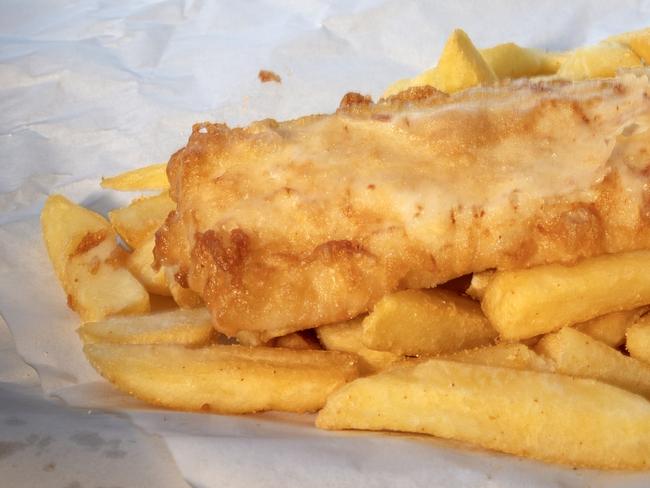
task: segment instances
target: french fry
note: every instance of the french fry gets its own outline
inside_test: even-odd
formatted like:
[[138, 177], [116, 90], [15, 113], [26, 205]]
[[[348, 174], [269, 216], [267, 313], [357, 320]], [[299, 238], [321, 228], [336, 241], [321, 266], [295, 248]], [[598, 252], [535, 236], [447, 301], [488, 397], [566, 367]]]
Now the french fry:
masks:
[[166, 282], [172, 297], [177, 304], [182, 308], [188, 309], [200, 307], [204, 305], [204, 303], [200, 295], [188, 288], [183, 287], [177, 280], [174, 268], [170, 267], [161, 267], [164, 271]]
[[59, 195], [55, 195], [48, 198], [41, 216], [42, 231], [47, 250], [56, 272], [68, 297], [68, 305], [80, 315], [83, 321], [96, 321], [115, 314], [135, 314], [149, 311], [149, 294], [124, 265], [126, 252], [116, 243], [116, 237], [108, 221], [96, 213], [75, 204]]
[[536, 352], [545, 356], [553, 361], [557, 372], [574, 376], [596, 379], [650, 398], [650, 366], [631, 357], [626, 356], [615, 349], [572, 328], [568, 327], [557, 332], [543, 337], [535, 348]]
[[352, 355], [328, 351], [298, 350], [260, 347], [254, 348], [232, 345], [191, 349], [176, 345], [138, 345], [88, 344], [83, 349], [93, 366], [118, 388], [152, 404], [183, 410], [225, 413], [250, 413], [267, 410], [277, 410], [293, 412], [309, 412], [320, 409], [330, 393], [358, 375], [356, 359]]
[[433, 359], [390, 369], [372, 376], [358, 379], [342, 387], [330, 396], [317, 418], [316, 426], [327, 429], [352, 429], [389, 430], [431, 434], [439, 437], [459, 440], [487, 448], [528, 457], [578, 466], [609, 469], [648, 469], [650, 465], [650, 403], [640, 396], [597, 381], [548, 373], [493, 367]]
[[645, 363], [650, 364], [650, 314], [649, 314], [642, 317], [632, 326], [626, 331], [626, 348], [632, 357], [644, 362]]
[[237, 332], [235, 337], [238, 343], [243, 346], [253, 347], [264, 346], [270, 345], [268, 341], [263, 341], [258, 331], [245, 330], [241, 330]]
[[[43, 238], [49, 257], [59, 281], [64, 284], [65, 268], [69, 259], [86, 235], [107, 232], [107, 222], [102, 216], [81, 206], [76, 205], [61, 195], [52, 195], [45, 202], [40, 218]], [[70, 213], [70, 218], [65, 217]]]
[[642, 64], [641, 60], [633, 50], [626, 46], [620, 43], [610, 42], [601, 42], [599, 45], [577, 49], [572, 52], [562, 64], [557, 72], [557, 77], [570, 80], [581, 80], [586, 79], [612, 77], [616, 75], [616, 71], [620, 68], [626, 68], [639, 66]]
[[536, 49], [521, 47], [514, 43], [506, 43], [479, 50], [475, 47], [465, 32], [457, 28], [449, 38], [437, 66], [429, 69], [412, 78], [401, 79], [390, 85], [382, 97], [387, 98], [412, 87], [429, 85], [447, 93], [452, 93], [479, 85], [492, 83], [499, 79], [530, 77], [557, 74], [558, 77], [573, 80], [609, 77], [614, 76], [618, 69], [640, 66], [643, 61], [650, 64], [650, 28], [611, 37], [597, 45], [585, 47], [566, 53], [549, 53]]
[[426, 71], [408, 81], [400, 80], [388, 88], [382, 96], [386, 98], [411, 87], [430, 85], [446, 93], [454, 93], [474, 86], [493, 83], [497, 81], [497, 77], [490, 67], [483, 58], [466, 33], [459, 28], [452, 32], [445, 45], [437, 66]]
[[452, 354], [440, 357], [442, 359], [489, 366], [514, 368], [515, 369], [552, 372], [554, 368], [553, 364], [535, 352], [524, 344], [514, 343], [502, 343], [497, 345], [465, 350]]
[[478, 303], [470, 299], [443, 289], [426, 290], [405, 290], [384, 297], [377, 303], [372, 311], [363, 321], [362, 342], [370, 349], [392, 352], [399, 355], [435, 355], [455, 352], [460, 350], [489, 344], [497, 337], [497, 333], [483, 314]]
[[113, 227], [127, 245], [134, 249], [139, 247], [145, 243], [161, 226], [171, 211], [175, 209], [175, 204], [166, 191], [158, 195], [139, 198], [130, 203], [128, 206], [116, 209], [108, 213], [109, 219]]
[[165, 296], [172, 296], [168, 285], [163, 267], [155, 271], [152, 266], [153, 262], [153, 250], [155, 243], [154, 237], [152, 236], [139, 247], [134, 249], [127, 259], [127, 267], [131, 272], [150, 293]]
[[476, 300], [482, 300], [485, 293], [486, 288], [495, 272], [491, 270], [487, 270], [489, 271], [485, 271], [473, 274], [468, 288], [465, 293]]
[[83, 324], [77, 331], [85, 344], [103, 343], [118, 344], [174, 344], [198, 346], [207, 344], [213, 337], [215, 333], [209, 312], [204, 308], [188, 310], [176, 309], [171, 311], [130, 317], [118, 316], [109, 318], [99, 322], [91, 322]]
[[560, 59], [541, 50], [521, 47], [514, 43], [504, 43], [485, 49], [479, 51], [487, 63], [499, 79], [530, 77], [544, 75], [550, 75], [557, 72], [561, 64]]
[[108, 316], [119, 314], [124, 315], [137, 314], [146, 312], [150, 310], [149, 296], [146, 290], [124, 265], [119, 255], [125, 252], [115, 243], [114, 239], [108, 238], [91, 249], [70, 257], [64, 276], [64, 288], [68, 296], [68, 306], [79, 314], [83, 321], [92, 321], [101, 320]]
[[428, 81], [420, 84], [431, 84], [436, 88], [447, 93], [452, 93], [479, 85], [497, 82], [497, 77], [476, 48], [466, 33], [460, 29], [456, 29], [452, 33], [446, 43], [434, 73], [422, 77], [418, 77], [418, 81]]
[[649, 309], [646, 307], [638, 307], [640, 308], [606, 314], [573, 326], [578, 330], [614, 348], [621, 346], [625, 342], [626, 330], [644, 313]]
[[254, 346], [271, 346], [274, 341], [278, 338], [290, 335], [295, 332], [295, 328], [289, 328], [285, 329], [261, 330], [242, 330], [238, 331], [235, 338], [240, 345], [256, 347]]
[[274, 346], [283, 348], [303, 350], [317, 350], [321, 349], [320, 345], [316, 339], [308, 335], [306, 330], [299, 332], [295, 332], [285, 335], [276, 338], [273, 343]]
[[483, 310], [502, 338], [513, 341], [546, 333], [609, 313], [636, 308], [650, 303], [650, 277], [646, 271], [650, 265], [650, 251], [644, 250], [585, 259], [572, 266], [554, 264], [521, 270], [497, 272], [491, 280], [481, 303]]
[[630, 47], [634, 52], [638, 56], [647, 64], [650, 64], [650, 28], [640, 30], [626, 33], [611, 37], [608, 40], [622, 43]]
[[373, 350], [366, 347], [362, 341], [362, 318], [358, 318], [340, 323], [321, 326], [316, 329], [317, 336], [325, 349], [329, 350], [353, 353], [359, 356], [359, 363], [360, 369], [363, 374], [373, 373], [385, 369], [403, 357], [391, 352]]
[[110, 177], [102, 178], [101, 187], [105, 189], [110, 189], [120, 191], [166, 190], [170, 187], [166, 172], [167, 163], [155, 164], [139, 168]]

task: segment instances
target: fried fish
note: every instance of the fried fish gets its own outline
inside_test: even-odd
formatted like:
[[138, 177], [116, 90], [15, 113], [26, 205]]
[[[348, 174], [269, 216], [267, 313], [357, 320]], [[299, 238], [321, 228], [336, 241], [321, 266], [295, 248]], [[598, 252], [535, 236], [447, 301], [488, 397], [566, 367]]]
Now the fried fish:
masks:
[[383, 295], [401, 289], [430, 287], [462, 275], [492, 268], [513, 269], [554, 262], [571, 263], [583, 257], [650, 247], [650, 131], [646, 131], [650, 115], [650, 84], [647, 71], [639, 70], [608, 79], [577, 82], [522, 80], [472, 89], [450, 96], [429, 88], [412, 89], [376, 103], [359, 94], [347, 94], [335, 114], [310, 116], [286, 122], [264, 120], [240, 129], [212, 123], [195, 124], [188, 145], [173, 155], [168, 166], [171, 194], [178, 206], [156, 235], [155, 262], [172, 270], [178, 282], [201, 295], [212, 313], [216, 329], [232, 336], [242, 330], [287, 332], [352, 318], [370, 309]]

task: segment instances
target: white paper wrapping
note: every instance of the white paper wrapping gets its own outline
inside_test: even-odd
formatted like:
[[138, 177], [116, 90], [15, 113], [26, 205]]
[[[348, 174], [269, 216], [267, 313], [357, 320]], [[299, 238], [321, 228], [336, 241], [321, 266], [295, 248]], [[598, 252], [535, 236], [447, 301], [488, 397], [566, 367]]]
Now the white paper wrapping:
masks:
[[[0, 310], [13, 335], [18, 353], [37, 371], [45, 395], [64, 400], [69, 406], [114, 409], [146, 431], [162, 435], [185, 479], [195, 487], [412, 486], [508, 487], [531, 486], [649, 486], [650, 475], [573, 470], [473, 449], [434, 439], [410, 436], [320, 432], [312, 427], [312, 417], [269, 414], [243, 418], [152, 410], [116, 392], [98, 377], [83, 357], [75, 330], [78, 324], [54, 276], [41, 241], [38, 214], [48, 193], [59, 192], [102, 213], [129, 200], [131, 195], [99, 190], [98, 177], [163, 160], [185, 143], [193, 122], [209, 120], [238, 125], [266, 117], [282, 119], [334, 110], [344, 92], [357, 91], [377, 96], [395, 79], [411, 76], [434, 63], [450, 30], [461, 26], [481, 48], [509, 40], [533, 47], [560, 50], [594, 42], [610, 35], [650, 25], [650, 1], [449, 2], [379, 1], [221, 1], [45, 2], [2, 2], [0, 14]], [[282, 76], [282, 84], [258, 82], [258, 70], [270, 69]], [[170, 460], [141, 453], [147, 460], [147, 471]], [[125, 473], [140, 481], [144, 472], [132, 465]], [[66, 416], [53, 406], [49, 415], [58, 422]], [[0, 409], [22, 408], [7, 400]]]

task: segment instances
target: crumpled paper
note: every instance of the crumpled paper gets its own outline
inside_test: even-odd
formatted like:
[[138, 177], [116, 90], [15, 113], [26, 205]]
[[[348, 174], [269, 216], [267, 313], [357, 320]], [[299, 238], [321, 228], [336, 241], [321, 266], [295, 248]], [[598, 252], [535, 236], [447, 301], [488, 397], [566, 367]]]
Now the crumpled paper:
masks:
[[[456, 27], [464, 28], [479, 47], [508, 41], [548, 50], [562, 50], [597, 41], [613, 34], [648, 26], [650, 3], [637, 1], [517, 2], [503, 0], [424, 3], [414, 1], [294, 2], [285, 1], [215, 2], [171, 0], [109, 3], [99, 2], [11, 2], [3, 4], [0, 20], [0, 162], [0, 310], [13, 335], [18, 352], [38, 373], [44, 394], [64, 401], [71, 406], [117, 410], [146, 431], [162, 435], [184, 477], [193, 486], [499, 486], [649, 486], [650, 475], [574, 470], [492, 453], [437, 439], [403, 435], [321, 432], [312, 427], [313, 417], [270, 414], [243, 417], [180, 413], [152, 409], [115, 391], [85, 362], [75, 330], [79, 324], [56, 280], [41, 242], [38, 214], [48, 193], [60, 193], [103, 213], [128, 201], [133, 195], [100, 190], [99, 177], [166, 159], [186, 142], [193, 122], [208, 120], [238, 125], [266, 117], [281, 119], [334, 110], [347, 90], [378, 96], [392, 81], [413, 75], [434, 64], [448, 34]], [[258, 70], [270, 69], [282, 76], [282, 84], [258, 82]]]

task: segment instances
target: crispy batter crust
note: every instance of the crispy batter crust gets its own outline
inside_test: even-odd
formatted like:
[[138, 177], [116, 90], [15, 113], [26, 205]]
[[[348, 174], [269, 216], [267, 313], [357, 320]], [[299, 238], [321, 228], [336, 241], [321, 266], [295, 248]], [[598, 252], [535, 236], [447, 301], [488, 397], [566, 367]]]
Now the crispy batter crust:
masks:
[[155, 256], [160, 265], [177, 267], [184, 283], [204, 297], [219, 330], [232, 336], [239, 330], [297, 330], [353, 317], [367, 310], [386, 293], [405, 288], [429, 287], [467, 273], [491, 268], [510, 269], [552, 262], [570, 263], [587, 256], [650, 247], [650, 157], [650, 138], [637, 125], [649, 112], [647, 76], [641, 73], [604, 81], [569, 84], [562, 82], [521, 82], [494, 88], [472, 90], [450, 97], [432, 89], [413, 89], [375, 104], [359, 94], [347, 94], [336, 114], [307, 117], [282, 123], [266, 120], [233, 130], [222, 124], [196, 124], [187, 146], [172, 156], [168, 169], [172, 196], [179, 206], [157, 234]]
[[258, 77], [261, 82], [263, 83], [274, 82], [281, 83], [281, 77], [274, 72], [269, 70], [260, 70], [258, 73]]

